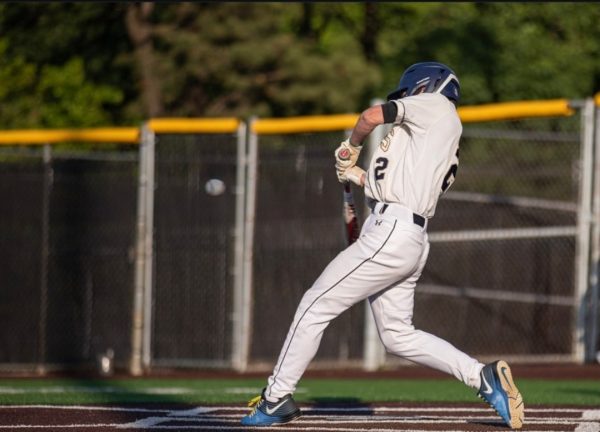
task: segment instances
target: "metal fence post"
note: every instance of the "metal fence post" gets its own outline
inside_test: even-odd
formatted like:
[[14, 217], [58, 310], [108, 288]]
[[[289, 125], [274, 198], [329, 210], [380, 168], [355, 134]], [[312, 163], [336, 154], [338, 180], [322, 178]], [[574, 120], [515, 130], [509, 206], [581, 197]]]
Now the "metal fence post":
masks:
[[50, 144], [43, 145], [43, 166], [44, 172], [43, 179], [42, 202], [42, 224], [41, 229], [40, 286], [40, 307], [39, 330], [38, 363], [36, 368], [38, 373], [43, 374], [46, 369], [46, 352], [47, 346], [46, 333], [48, 306], [48, 273], [49, 245], [49, 223], [50, 201], [50, 194], [53, 180], [52, 159], [52, 148]]
[[593, 208], [591, 252], [590, 293], [590, 318], [588, 323], [589, 329], [588, 346], [586, 360], [592, 362], [596, 360], [600, 361], [597, 357], [598, 353], [598, 342], [599, 322], [598, 315], [600, 290], [599, 286], [600, 272], [600, 110], [596, 106], [595, 125], [594, 162], [594, 188], [592, 209]]
[[[385, 349], [380, 339], [368, 300], [365, 303], [364, 341], [363, 352], [363, 369], [367, 371], [374, 371], [380, 368], [385, 362]], [[363, 166], [366, 170], [374, 153], [374, 149], [391, 129], [391, 125], [380, 125], [369, 134], [368, 145], [364, 148]], [[385, 103], [380, 99], [375, 99], [371, 101], [371, 106]], [[367, 215], [371, 212], [365, 201], [364, 208], [364, 214]]]
[[573, 337], [573, 351], [575, 362], [584, 363], [586, 355], [586, 323], [587, 315], [586, 294], [588, 290], [590, 271], [589, 261], [590, 257], [590, 242], [592, 213], [592, 195], [594, 162], [593, 155], [594, 129], [594, 100], [586, 99], [581, 116], [582, 134], [580, 162], [580, 188], [578, 210], [576, 255], [575, 296], [574, 300], [577, 306]]
[[234, 252], [234, 286], [232, 319], [233, 323], [232, 340], [232, 367], [239, 372], [245, 370], [247, 365], [247, 332], [244, 327], [246, 314], [244, 310], [246, 303], [245, 298], [244, 271], [245, 263], [244, 259], [245, 255], [244, 243], [245, 237], [245, 214], [246, 194], [247, 146], [248, 135], [245, 123], [240, 123], [237, 132], [236, 200]]
[[137, 217], [134, 292], [132, 319], [132, 349], [129, 370], [132, 375], [141, 375], [143, 371], [143, 366], [150, 364], [146, 360], [149, 350], [147, 337], [149, 314], [147, 310], [147, 304], [151, 299], [146, 298], [149, 294], [147, 273], [152, 271], [152, 226], [154, 182], [154, 134], [146, 123], [140, 130]]
[[252, 310], [253, 256], [254, 234], [256, 207], [258, 156], [258, 137], [254, 129], [256, 118], [252, 117], [248, 122], [246, 147], [247, 153], [245, 157], [246, 170], [245, 175], [245, 207], [243, 225], [243, 244], [242, 279], [237, 300], [239, 304], [235, 313], [236, 324], [234, 361], [234, 369], [242, 373], [248, 367], [251, 338]]
[[143, 340], [142, 361], [145, 368], [148, 370], [151, 364], [152, 330], [153, 283], [154, 267], [154, 221], [153, 223], [154, 211], [155, 179], [155, 150], [156, 138], [155, 134], [147, 124], [142, 128], [142, 132], [147, 142], [146, 166], [147, 176], [147, 186], [145, 190], [146, 195], [145, 204], [145, 209], [146, 225], [144, 247], [144, 290], [143, 297], [144, 303], [143, 320]]

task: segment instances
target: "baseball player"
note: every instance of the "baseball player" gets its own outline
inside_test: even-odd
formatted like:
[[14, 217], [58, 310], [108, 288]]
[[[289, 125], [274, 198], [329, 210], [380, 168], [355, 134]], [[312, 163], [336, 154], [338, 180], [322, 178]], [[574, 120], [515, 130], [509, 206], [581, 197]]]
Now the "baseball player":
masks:
[[[460, 95], [459, 80], [451, 68], [436, 61], [413, 64], [404, 72], [396, 89], [388, 95], [386, 103], [371, 107], [362, 112], [350, 136], [335, 150], [337, 178], [343, 183], [349, 181], [364, 187], [366, 199], [372, 211], [363, 225], [359, 239], [334, 258], [302, 298], [267, 386], [249, 405], [254, 408], [240, 423], [250, 426], [266, 426], [277, 423], [286, 423], [300, 416], [300, 411], [292, 397], [298, 382], [316, 353], [324, 330], [333, 319], [358, 302], [368, 298], [381, 340], [388, 352], [398, 356], [449, 374], [478, 391], [478, 395], [491, 405], [510, 428], [521, 428], [524, 415], [524, 407], [521, 395], [512, 378], [510, 367], [502, 360], [485, 365], [440, 338], [414, 328], [412, 321], [415, 287], [425, 265], [429, 251], [427, 229], [428, 219], [433, 218], [439, 197], [451, 186], [457, 174], [459, 161], [459, 143], [462, 127], [456, 108]], [[391, 130], [374, 151], [367, 172], [356, 165], [365, 138], [380, 124], [392, 123]]]

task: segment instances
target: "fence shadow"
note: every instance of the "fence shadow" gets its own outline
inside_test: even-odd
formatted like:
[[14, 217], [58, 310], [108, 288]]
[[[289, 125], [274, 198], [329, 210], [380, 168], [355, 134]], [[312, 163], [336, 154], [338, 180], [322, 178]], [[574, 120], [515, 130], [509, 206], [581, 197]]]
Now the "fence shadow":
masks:
[[311, 398], [308, 402], [314, 411], [307, 415], [323, 415], [323, 414], [340, 416], [347, 415], [352, 415], [373, 416], [375, 412], [371, 404], [354, 397], [317, 397]]

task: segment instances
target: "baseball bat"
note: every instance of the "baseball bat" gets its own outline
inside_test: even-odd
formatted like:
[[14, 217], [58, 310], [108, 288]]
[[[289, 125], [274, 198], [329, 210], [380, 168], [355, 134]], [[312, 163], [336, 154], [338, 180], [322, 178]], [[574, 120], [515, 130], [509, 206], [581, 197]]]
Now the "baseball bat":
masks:
[[343, 196], [344, 200], [343, 209], [343, 217], [346, 230], [346, 239], [349, 246], [358, 239], [360, 232], [360, 226], [355, 208], [353, 193], [351, 187], [350, 182], [345, 182], [344, 187]]
[[[360, 232], [360, 226], [356, 212], [353, 194], [350, 182], [346, 181], [344, 184], [343, 197], [343, 219], [346, 230], [346, 236], [347, 244], [350, 245], [358, 239]], [[339, 152], [338, 157], [343, 160], [347, 160], [350, 156], [348, 149], [344, 149]]]

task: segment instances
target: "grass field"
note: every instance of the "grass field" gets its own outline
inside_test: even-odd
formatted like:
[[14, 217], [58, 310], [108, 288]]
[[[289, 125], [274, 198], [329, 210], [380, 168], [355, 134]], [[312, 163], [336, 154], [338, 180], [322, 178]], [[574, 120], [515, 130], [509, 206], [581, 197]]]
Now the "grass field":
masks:
[[[182, 403], [201, 404], [234, 403], [244, 404], [259, 392], [265, 384], [265, 379], [161, 379], [113, 379], [94, 380], [80, 379], [13, 379], [0, 379], [0, 405], [29, 404], [152, 403]], [[323, 403], [412, 402], [478, 402], [475, 391], [452, 379], [307, 379], [300, 382], [294, 398], [300, 402]], [[517, 382], [527, 404], [547, 404], [600, 406], [600, 380], [561, 380], [521, 379]]]

